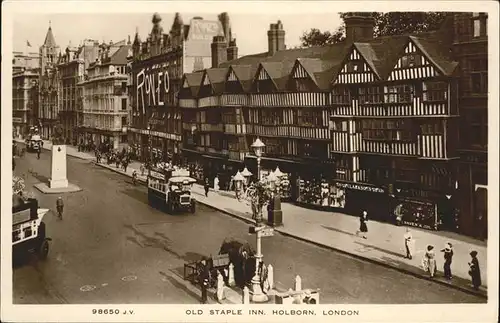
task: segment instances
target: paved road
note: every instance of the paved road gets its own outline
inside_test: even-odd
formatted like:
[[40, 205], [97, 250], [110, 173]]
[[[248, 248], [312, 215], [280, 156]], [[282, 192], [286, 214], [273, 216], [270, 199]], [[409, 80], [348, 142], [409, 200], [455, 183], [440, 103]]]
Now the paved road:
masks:
[[[199, 205], [195, 215], [166, 215], [147, 206], [147, 190], [141, 186], [133, 187], [128, 178], [93, 165], [89, 162], [68, 157], [68, 179], [83, 188], [82, 192], [63, 195], [66, 207], [64, 220], [59, 222], [51, 211], [46, 217], [48, 235], [53, 238], [49, 259], [45, 262], [32, 262], [14, 270], [14, 303], [70, 303], [74, 304], [97, 303], [198, 303], [198, 297], [172, 278], [172, 271], [180, 271], [184, 262], [198, 259], [203, 255], [216, 254], [223, 239], [230, 236], [249, 240], [254, 245], [254, 237], [247, 234], [249, 226], [240, 221]], [[264, 260], [275, 267], [275, 278], [283, 288], [293, 287], [293, 279], [296, 274], [301, 275], [303, 288], [321, 288], [321, 303], [473, 303], [485, 301], [480, 298], [369, 263], [282, 236], [264, 238], [263, 245]], [[50, 173], [50, 155], [46, 152], [36, 161], [36, 155], [28, 154], [22, 159], [17, 160], [16, 174], [26, 173], [28, 185], [46, 180]], [[33, 192], [39, 199], [41, 207], [54, 208], [57, 195], [43, 195], [33, 188]], [[34, 177], [29, 170], [36, 172]]]

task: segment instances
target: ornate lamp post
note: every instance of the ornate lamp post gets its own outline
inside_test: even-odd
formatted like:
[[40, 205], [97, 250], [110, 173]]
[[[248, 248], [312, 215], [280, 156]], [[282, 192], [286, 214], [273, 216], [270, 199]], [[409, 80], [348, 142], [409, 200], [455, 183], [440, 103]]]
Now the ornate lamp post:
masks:
[[235, 184], [235, 189], [236, 197], [239, 201], [240, 199], [240, 194], [242, 190], [242, 186], [244, 181], [245, 181], [245, 177], [238, 171], [234, 177], [233, 180]]
[[148, 148], [149, 152], [148, 157], [148, 173], [149, 177], [151, 175], [152, 159], [152, 142], [151, 129], [151, 125], [149, 122], [147, 127], [148, 133]]
[[281, 201], [280, 184], [281, 176], [285, 175], [279, 170], [277, 166], [276, 170], [269, 175], [268, 180], [270, 181], [272, 192], [272, 196], [271, 200], [269, 204], [268, 215], [268, 224], [272, 226], [279, 226], [283, 224], [281, 206]]
[[[261, 232], [264, 227], [262, 224], [262, 208], [257, 208], [256, 221], [255, 229], [257, 250], [255, 255], [256, 263], [255, 274], [251, 281], [252, 301], [258, 303], [266, 302], [268, 300], [268, 296], [263, 293], [260, 282], [260, 276], [259, 269], [261, 261], [263, 256], [261, 250]], [[255, 154], [257, 157], [257, 176], [259, 183], [261, 179], [260, 158], [261, 158], [263, 149], [265, 145], [258, 137], [251, 146], [254, 150]]]
[[265, 145], [258, 137], [253, 143], [251, 146], [254, 150], [254, 152], [257, 158], [257, 180], [259, 181], [261, 180], [261, 176], [260, 163], [263, 149], [265, 146]]

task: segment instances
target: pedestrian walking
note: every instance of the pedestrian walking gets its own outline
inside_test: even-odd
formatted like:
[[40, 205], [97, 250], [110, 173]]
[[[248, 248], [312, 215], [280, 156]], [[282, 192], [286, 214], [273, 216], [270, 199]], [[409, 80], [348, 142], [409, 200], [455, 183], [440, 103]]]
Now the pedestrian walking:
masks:
[[205, 183], [204, 187], [205, 191], [205, 196], [208, 197], [208, 193], [209, 191], [210, 185], [208, 177], [205, 178]]
[[56, 208], [58, 215], [59, 219], [62, 220], [63, 211], [64, 205], [64, 201], [63, 203], [62, 197], [58, 197], [58, 199], [56, 201]]
[[357, 237], [359, 234], [360, 233], [362, 233], [362, 237], [365, 239], [367, 239], [367, 235], [368, 229], [366, 223], [368, 221], [367, 218], [367, 212], [365, 209], [362, 213], [362, 214], [360, 217], [360, 225], [359, 229], [356, 233]]
[[470, 251], [471, 260], [469, 263], [469, 272], [468, 272], [471, 277], [473, 289], [478, 290], [481, 285], [481, 279], [479, 263], [477, 257], [477, 251], [472, 251], [471, 253]]
[[41, 149], [39, 146], [37, 149], [37, 159], [40, 159]]
[[219, 179], [217, 174], [214, 179], [214, 191], [217, 191], [215, 192], [219, 191], [220, 188], [219, 183]]
[[431, 278], [433, 278], [436, 273], [437, 269], [436, 266], [436, 262], [434, 248], [432, 245], [427, 245], [427, 250], [422, 259], [422, 264], [424, 271], [428, 272]]
[[445, 258], [444, 267], [444, 277], [448, 280], [452, 279], [451, 267], [452, 259], [453, 255], [452, 244], [448, 242], [445, 246], [446, 247], [440, 251], [445, 253], [444, 254], [444, 260]]
[[406, 228], [406, 231], [404, 235], [405, 245], [406, 254], [405, 258], [407, 258], [411, 260], [414, 253], [415, 241], [413, 240], [412, 233], [410, 229], [411, 228]]
[[207, 301], [207, 292], [209, 285], [209, 270], [207, 261], [205, 257], [204, 257], [201, 262], [202, 267], [201, 270], [201, 298], [201, 303], [206, 305]]

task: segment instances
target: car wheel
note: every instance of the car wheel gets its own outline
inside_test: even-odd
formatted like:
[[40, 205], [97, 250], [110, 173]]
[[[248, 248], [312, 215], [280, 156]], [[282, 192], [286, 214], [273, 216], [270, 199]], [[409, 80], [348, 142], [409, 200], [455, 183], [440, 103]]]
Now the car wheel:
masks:
[[47, 257], [49, 250], [49, 245], [48, 240], [44, 239], [41, 244], [39, 248], [39, 250], [38, 254], [41, 260], [45, 260]]

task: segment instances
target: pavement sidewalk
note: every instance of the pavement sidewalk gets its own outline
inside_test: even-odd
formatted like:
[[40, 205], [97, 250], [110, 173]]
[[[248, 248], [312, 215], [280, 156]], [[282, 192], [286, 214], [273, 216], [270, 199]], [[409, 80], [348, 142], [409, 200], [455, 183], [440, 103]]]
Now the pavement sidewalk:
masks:
[[[282, 203], [283, 219], [284, 225], [274, 229], [279, 233], [320, 246], [338, 251], [419, 277], [426, 279], [431, 279], [423, 270], [421, 264], [422, 257], [428, 244], [434, 245], [436, 252], [438, 275], [431, 280], [463, 291], [481, 296], [487, 297], [487, 253], [486, 242], [480, 241], [453, 233], [432, 231], [412, 228], [413, 237], [416, 242], [415, 248], [416, 252], [412, 260], [404, 258], [404, 235], [406, 227], [399, 227], [391, 224], [373, 221], [367, 223], [369, 231], [367, 239], [356, 237], [355, 233], [359, 226], [359, 219], [346, 214], [307, 209], [290, 203]], [[194, 183], [193, 190], [197, 201], [248, 223], [252, 223], [250, 207], [245, 203], [237, 201], [232, 192], [215, 192], [211, 190], [206, 198], [202, 186]], [[469, 251], [477, 250], [483, 285], [478, 292], [472, 289], [468, 273]], [[444, 279], [442, 274], [444, 259], [441, 251], [447, 242], [452, 243], [454, 252], [452, 267], [453, 279], [449, 281]], [[98, 164], [101, 166], [128, 176], [132, 176], [133, 170], [137, 171], [139, 181], [146, 182], [146, 177], [141, 175], [139, 169], [141, 164], [137, 162], [131, 162], [126, 173], [121, 169], [117, 169], [114, 165]], [[94, 154], [89, 152], [78, 152], [76, 148], [68, 145], [66, 154], [78, 158], [95, 160]], [[46, 141], [43, 148], [51, 150], [51, 143]]]

